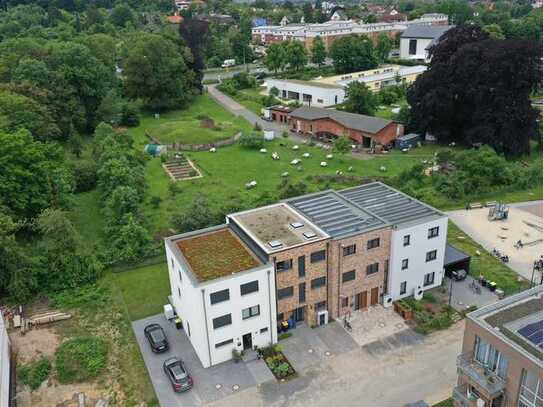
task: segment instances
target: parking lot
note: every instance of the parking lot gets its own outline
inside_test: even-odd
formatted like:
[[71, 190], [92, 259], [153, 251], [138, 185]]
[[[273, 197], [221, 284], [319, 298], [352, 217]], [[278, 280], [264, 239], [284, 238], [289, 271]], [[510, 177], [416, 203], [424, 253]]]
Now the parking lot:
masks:
[[[247, 362], [235, 363], [231, 361], [204, 369], [184, 331], [176, 329], [173, 323], [167, 322], [163, 315], [159, 314], [148, 318], [133, 322], [133, 329], [158, 399], [161, 406], [168, 407], [181, 406], [185, 407], [198, 406], [222, 399], [236, 392], [242, 391], [261, 383], [274, 379], [272, 374], [262, 360], [251, 360]], [[175, 393], [172, 389], [171, 385], [163, 370], [162, 363], [171, 356], [180, 357], [185, 363], [187, 369], [193, 378], [194, 386], [191, 390], [184, 393]], [[170, 348], [167, 352], [159, 354], [153, 354], [147, 339], [144, 334], [145, 326], [152, 323], [158, 323], [163, 327], [169, 342]]]

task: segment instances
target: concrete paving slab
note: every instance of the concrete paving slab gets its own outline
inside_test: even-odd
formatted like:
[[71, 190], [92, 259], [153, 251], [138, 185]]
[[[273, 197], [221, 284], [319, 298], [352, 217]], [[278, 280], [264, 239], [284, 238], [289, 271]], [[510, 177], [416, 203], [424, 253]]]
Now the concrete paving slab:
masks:
[[[464, 311], [472, 305], [474, 305], [478, 308], [497, 302], [499, 300], [496, 294], [481, 286], [480, 294], [478, 294], [470, 287], [474, 280], [471, 276], [467, 276], [465, 280], [459, 281], [452, 280], [452, 287], [451, 306], [459, 312]], [[451, 288], [451, 280], [446, 277], [444, 284], [448, 293]]]
[[[265, 380], [264, 374], [254, 368], [250, 369], [245, 362], [236, 363], [232, 361], [222, 363], [205, 369], [201, 364], [184, 330], [177, 330], [173, 323], [166, 321], [163, 315], [159, 314], [132, 323], [133, 329], [156, 394], [161, 406], [166, 407], [186, 407], [197, 406], [216, 401], [248, 388], [254, 387], [258, 381]], [[184, 361], [187, 369], [193, 378], [194, 384], [192, 389], [184, 393], [174, 393], [162, 367], [163, 361], [172, 356], [178, 356]], [[166, 352], [161, 354], [154, 354], [151, 350], [147, 340], [144, 335], [144, 327], [152, 323], [157, 323], [161, 325], [165, 332], [171, 348]], [[253, 376], [253, 371], [257, 371], [257, 377]]]

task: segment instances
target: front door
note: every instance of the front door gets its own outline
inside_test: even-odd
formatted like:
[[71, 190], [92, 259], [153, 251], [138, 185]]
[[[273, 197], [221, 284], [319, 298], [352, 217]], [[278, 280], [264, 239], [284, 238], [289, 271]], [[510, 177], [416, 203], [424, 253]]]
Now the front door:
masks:
[[367, 291], [362, 291], [364, 292], [359, 293], [360, 299], [360, 309], [365, 309], [367, 306]]
[[371, 305], [375, 305], [378, 304], [379, 290], [379, 288], [377, 287], [371, 289]]
[[326, 322], [326, 317], [324, 313], [319, 315], [319, 321], [318, 325], [320, 326], [325, 324]]
[[304, 320], [304, 307], [300, 307], [296, 309], [295, 310], [292, 316], [296, 322], [300, 322]]
[[252, 349], [252, 334], [250, 333], [246, 333], [248, 334], [243, 335], [242, 339], [243, 341], [243, 349], [245, 350]]

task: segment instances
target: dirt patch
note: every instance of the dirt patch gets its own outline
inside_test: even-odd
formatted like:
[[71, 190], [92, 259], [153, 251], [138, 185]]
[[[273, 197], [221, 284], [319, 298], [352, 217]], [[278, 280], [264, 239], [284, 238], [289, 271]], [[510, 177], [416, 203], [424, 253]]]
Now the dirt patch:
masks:
[[85, 406], [95, 406], [98, 401], [104, 396], [102, 391], [99, 390], [95, 385], [91, 384], [49, 385], [50, 381], [46, 381], [36, 390], [32, 392], [27, 388], [20, 390], [17, 395], [17, 407], [45, 406], [66, 407], [79, 406], [79, 394], [84, 394], [85, 402]]
[[40, 357], [44, 356], [51, 359], [55, 352], [61, 342], [61, 337], [55, 333], [54, 329], [47, 327], [43, 327], [28, 331], [24, 335], [18, 330], [10, 333], [10, 338], [17, 356], [18, 363], [27, 363]]

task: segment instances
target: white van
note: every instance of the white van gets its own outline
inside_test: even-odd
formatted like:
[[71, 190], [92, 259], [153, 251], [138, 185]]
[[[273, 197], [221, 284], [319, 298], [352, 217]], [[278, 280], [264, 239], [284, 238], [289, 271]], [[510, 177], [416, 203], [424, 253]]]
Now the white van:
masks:
[[224, 68], [235, 66], [235, 59], [226, 59], [221, 66]]

